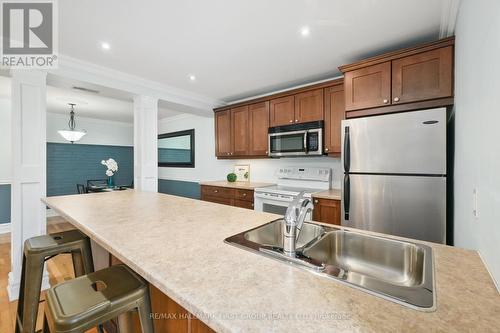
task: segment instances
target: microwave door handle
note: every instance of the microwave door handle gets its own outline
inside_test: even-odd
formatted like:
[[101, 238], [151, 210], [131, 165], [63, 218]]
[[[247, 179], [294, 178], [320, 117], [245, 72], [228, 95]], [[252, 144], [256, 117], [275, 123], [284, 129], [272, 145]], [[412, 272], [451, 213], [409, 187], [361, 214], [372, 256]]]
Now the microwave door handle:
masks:
[[305, 131], [303, 137], [304, 151], [307, 155], [308, 151], [307, 143], [308, 141], [308, 131]]

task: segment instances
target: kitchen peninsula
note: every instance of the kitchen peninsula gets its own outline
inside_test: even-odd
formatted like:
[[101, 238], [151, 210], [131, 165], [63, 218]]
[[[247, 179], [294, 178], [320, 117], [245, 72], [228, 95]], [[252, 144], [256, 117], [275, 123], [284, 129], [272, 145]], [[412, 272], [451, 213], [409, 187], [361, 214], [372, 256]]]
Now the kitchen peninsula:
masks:
[[[129, 190], [120, 192], [43, 198], [44, 202], [114, 256], [149, 281], [152, 287], [200, 319], [201, 331], [234, 332], [309, 332], [344, 331], [410, 331], [414, 332], [443, 331], [492, 331], [500, 326], [500, 296], [477, 252], [430, 243], [434, 252], [437, 301], [435, 312], [422, 312], [399, 305], [331, 280], [319, 277], [297, 268], [254, 254], [224, 243], [225, 238], [275, 219], [280, 216], [245, 209], [162, 194]], [[153, 295], [152, 304], [155, 315], [166, 311]], [[157, 319], [154, 325], [162, 325]]]

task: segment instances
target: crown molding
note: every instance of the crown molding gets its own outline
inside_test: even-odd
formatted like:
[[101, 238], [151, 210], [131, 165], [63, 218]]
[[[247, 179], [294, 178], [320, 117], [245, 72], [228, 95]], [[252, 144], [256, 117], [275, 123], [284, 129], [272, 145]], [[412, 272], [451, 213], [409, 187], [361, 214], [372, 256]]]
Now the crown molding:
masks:
[[443, 0], [441, 17], [440, 26], [439, 38], [444, 38], [449, 37], [454, 35], [455, 27], [459, 9], [461, 0]]
[[49, 70], [49, 74], [83, 81], [128, 92], [134, 95], [143, 95], [174, 103], [185, 105], [196, 110], [207, 112], [212, 110], [214, 107], [224, 105], [225, 102], [160, 83], [106, 67], [97, 65], [61, 54], [58, 58], [58, 68]]

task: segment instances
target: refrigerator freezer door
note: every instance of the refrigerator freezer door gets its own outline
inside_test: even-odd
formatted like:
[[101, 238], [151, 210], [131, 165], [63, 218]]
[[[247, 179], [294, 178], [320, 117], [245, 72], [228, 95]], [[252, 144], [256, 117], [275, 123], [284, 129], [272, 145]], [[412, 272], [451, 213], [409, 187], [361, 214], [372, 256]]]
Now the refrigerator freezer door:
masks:
[[354, 175], [350, 174], [344, 183], [342, 191], [342, 225], [367, 230], [416, 239], [440, 243], [446, 243], [446, 177], [406, 176], [366, 175]]
[[346, 120], [342, 121], [343, 132], [342, 139], [342, 165], [350, 169], [345, 172], [356, 173], [410, 174], [425, 174], [442, 175], [446, 174], [446, 108], [441, 108], [434, 109]]

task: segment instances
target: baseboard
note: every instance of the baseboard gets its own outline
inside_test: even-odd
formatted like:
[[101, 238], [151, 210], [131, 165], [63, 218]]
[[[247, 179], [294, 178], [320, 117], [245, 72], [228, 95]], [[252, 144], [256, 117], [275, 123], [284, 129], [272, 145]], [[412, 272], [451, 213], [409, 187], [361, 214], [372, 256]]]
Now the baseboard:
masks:
[[500, 285], [498, 281], [496, 280], [488, 266], [487, 262], [485, 261], [483, 256], [482, 255], [480, 251], [477, 251], [477, 252], [479, 255], [481, 260], [486, 268], [486, 269], [490, 276], [499, 294], [500, 294]]
[[[20, 283], [19, 279], [14, 279], [14, 275], [11, 271], [8, 274], [8, 284], [7, 289], [8, 297], [10, 302], [17, 300], [19, 296], [20, 287]], [[51, 287], [49, 281], [49, 276], [48, 272], [46, 268], [44, 268], [44, 271], [42, 279], [41, 287], [41, 291], [49, 289]]]
[[0, 224], [0, 234], [10, 233], [11, 225], [11, 223], [4, 223]]
[[48, 210], [47, 208], [46, 215], [47, 218], [52, 217], [56, 217], [60, 215], [53, 210], [54, 209], [49, 208]]

